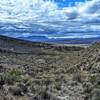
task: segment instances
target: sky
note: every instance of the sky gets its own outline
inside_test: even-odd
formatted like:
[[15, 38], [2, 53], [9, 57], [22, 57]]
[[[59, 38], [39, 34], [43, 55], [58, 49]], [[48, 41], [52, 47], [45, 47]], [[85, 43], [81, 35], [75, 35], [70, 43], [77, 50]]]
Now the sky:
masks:
[[[81, 0], [57, 0], [53, 1], [47, 0], [24, 0], [24, 3], [23, 0], [0, 0], [0, 34], [13, 37], [28, 37], [32, 36], [33, 38], [36, 36], [43, 36], [49, 39], [66, 38], [83, 38], [100, 37], [100, 0], [91, 0], [87, 1]], [[70, 4], [70, 2], [75, 2], [72, 4]]]
[[[56, 2], [59, 7], [74, 6], [78, 3], [80, 2], [81, 3], [85, 2], [85, 0], [51, 0], [55, 2]], [[47, 1], [49, 0], [45, 0], [43, 1]]]

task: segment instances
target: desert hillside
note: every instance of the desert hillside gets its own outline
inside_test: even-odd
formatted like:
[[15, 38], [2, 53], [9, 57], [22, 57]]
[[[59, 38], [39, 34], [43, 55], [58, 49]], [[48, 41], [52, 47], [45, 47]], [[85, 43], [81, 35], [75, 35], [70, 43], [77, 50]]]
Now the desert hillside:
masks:
[[72, 46], [45, 43], [33, 42], [26, 41], [7, 37], [1, 36], [0, 37], [0, 100], [100, 100], [100, 44], [99, 42], [92, 45], [88, 47], [84, 46], [76, 46], [70, 45]]

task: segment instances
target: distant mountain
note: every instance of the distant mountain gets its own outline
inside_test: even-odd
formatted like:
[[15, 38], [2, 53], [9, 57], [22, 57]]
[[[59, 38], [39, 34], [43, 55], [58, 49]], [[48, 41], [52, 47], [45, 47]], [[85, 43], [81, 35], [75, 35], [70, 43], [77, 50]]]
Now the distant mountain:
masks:
[[28, 41], [33, 41], [37, 42], [35, 41], [42, 42], [49, 42], [56, 43], [69, 44], [92, 44], [96, 42], [100, 41], [100, 37], [92, 38], [69, 38], [63, 39], [59, 38], [59, 39], [54, 38], [56, 39], [51, 39], [50, 37], [50, 39], [45, 36], [30, 36], [28, 37], [19, 37], [19, 39], [30, 40]]

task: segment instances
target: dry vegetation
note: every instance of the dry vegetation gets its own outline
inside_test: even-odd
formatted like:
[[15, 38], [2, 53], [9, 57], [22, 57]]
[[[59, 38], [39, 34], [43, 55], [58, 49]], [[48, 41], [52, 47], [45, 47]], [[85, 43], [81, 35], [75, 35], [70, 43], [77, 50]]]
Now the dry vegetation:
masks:
[[0, 100], [100, 100], [100, 43], [97, 43], [87, 48], [78, 47], [58, 46], [52, 44], [40, 43], [35, 43], [17, 40], [12, 38], [0, 37], [0, 89]]

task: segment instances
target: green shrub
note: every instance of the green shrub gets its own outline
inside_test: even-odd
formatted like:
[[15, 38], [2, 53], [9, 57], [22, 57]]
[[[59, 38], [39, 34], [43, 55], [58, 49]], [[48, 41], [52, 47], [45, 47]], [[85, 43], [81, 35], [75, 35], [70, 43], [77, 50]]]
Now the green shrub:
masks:
[[22, 74], [19, 70], [15, 69], [11, 69], [11, 70], [7, 72], [3, 75], [1, 76], [2, 78], [0, 79], [2, 79], [6, 82], [4, 83], [10, 84], [14, 84], [14, 82], [18, 82], [21, 81], [21, 74]]

